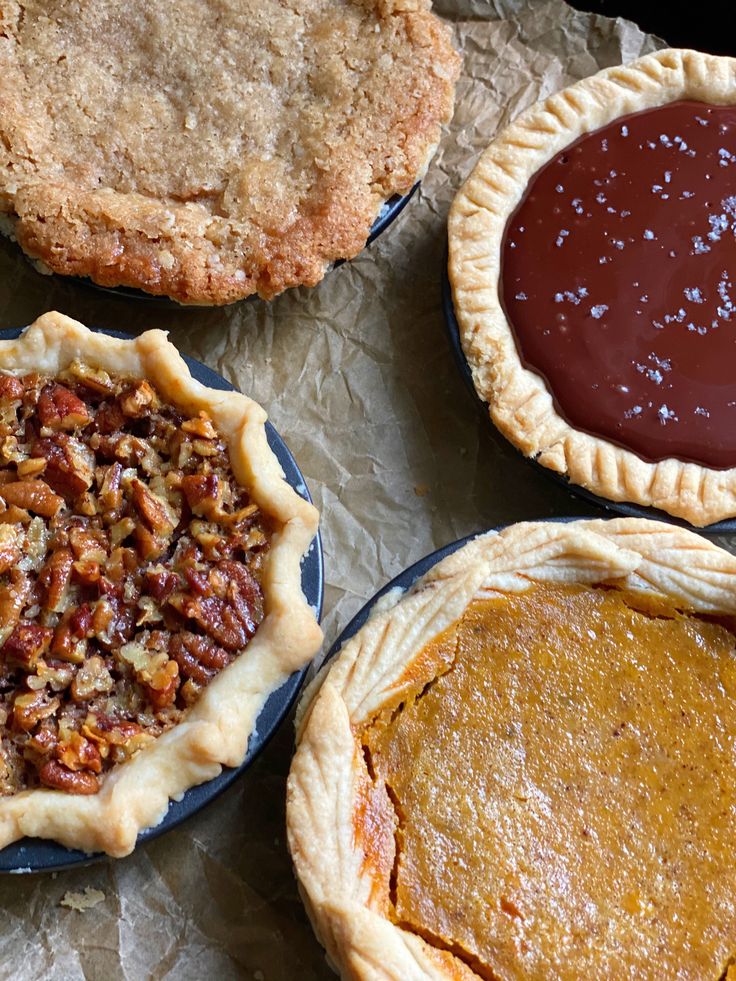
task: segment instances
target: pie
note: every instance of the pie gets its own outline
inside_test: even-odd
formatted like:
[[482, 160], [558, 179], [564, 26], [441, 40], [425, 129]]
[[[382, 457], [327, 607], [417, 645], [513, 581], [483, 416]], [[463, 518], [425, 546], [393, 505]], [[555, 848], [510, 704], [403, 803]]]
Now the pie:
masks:
[[128, 341], [100, 335], [59, 314], [49, 312], [14, 341], [0, 341], [0, 848], [25, 835], [56, 839], [67, 846], [122, 856], [133, 850], [139, 830], [159, 823], [172, 798], [242, 761], [259, 712], [267, 696], [314, 655], [322, 635], [301, 590], [300, 562], [316, 532], [318, 513], [287, 484], [265, 438], [265, 411], [242, 394], [212, 390], [195, 381], [163, 331], [150, 331]]
[[495, 138], [454, 200], [449, 220], [449, 271], [462, 343], [478, 391], [500, 431], [526, 455], [604, 498], [656, 507], [699, 526], [736, 515], [736, 375], [730, 370], [736, 351], [736, 282], [732, 259], [736, 229], [736, 60], [685, 50], [664, 50], [580, 81], [527, 110]]
[[736, 895], [734, 888], [736, 673], [736, 558], [694, 533], [662, 523], [637, 519], [519, 524], [475, 539], [435, 566], [407, 593], [383, 602], [309, 689], [302, 706], [297, 750], [288, 782], [288, 840], [307, 910], [330, 959], [346, 979], [405, 979], [662, 978], [723, 979], [736, 961]]
[[135, 287], [189, 304], [223, 304], [257, 293], [268, 299], [290, 286], [317, 284], [333, 261], [353, 257], [365, 245], [372, 224], [386, 199], [408, 192], [426, 169], [451, 111], [459, 63], [448, 28], [430, 11], [430, 0], [230, 0], [180, 0], [174, 7], [165, 0], [9, 0], [0, 7], [0, 212], [3, 228], [44, 271], [90, 278], [100, 285]]

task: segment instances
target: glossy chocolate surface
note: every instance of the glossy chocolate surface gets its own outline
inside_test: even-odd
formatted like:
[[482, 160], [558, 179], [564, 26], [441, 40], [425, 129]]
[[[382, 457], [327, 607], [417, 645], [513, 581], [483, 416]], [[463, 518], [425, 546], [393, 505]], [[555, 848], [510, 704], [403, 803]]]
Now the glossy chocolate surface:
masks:
[[577, 428], [625, 446], [651, 462], [674, 456], [718, 469], [736, 465], [736, 107], [683, 101], [624, 117], [568, 146], [533, 177], [524, 198], [510, 219], [505, 234], [500, 294], [524, 364], [544, 377], [562, 415]]

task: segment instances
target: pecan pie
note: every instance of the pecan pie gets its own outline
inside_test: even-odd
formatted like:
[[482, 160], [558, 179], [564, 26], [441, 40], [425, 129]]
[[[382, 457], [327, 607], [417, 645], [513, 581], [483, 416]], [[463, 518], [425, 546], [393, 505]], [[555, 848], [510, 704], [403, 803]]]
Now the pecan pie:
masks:
[[178, 0], [175, 6], [165, 0], [10, 0], [0, 6], [0, 204], [5, 227], [28, 255], [55, 273], [90, 277], [101, 285], [136, 287], [186, 303], [221, 304], [257, 293], [268, 299], [291, 285], [316, 285], [334, 260], [353, 257], [363, 247], [382, 204], [393, 195], [407, 193], [426, 168], [451, 112], [459, 61], [446, 27], [431, 13], [429, 0], [291, 0]]
[[[299, 560], [315, 532], [315, 512], [283, 480], [265, 441], [262, 411], [243, 396], [206, 389], [194, 381], [163, 333], [152, 331], [133, 341], [104, 338], [55, 313], [34, 323], [17, 342], [0, 342], [0, 845], [27, 833], [58, 838], [66, 843], [122, 854], [132, 849], [139, 829], [157, 821], [171, 796], [217, 773], [222, 763], [235, 763], [243, 756], [255, 716], [267, 694], [313, 654], [321, 634], [300, 591]], [[68, 805], [70, 796], [89, 801], [89, 807]]]
[[528, 110], [496, 137], [457, 196], [449, 218], [450, 274], [463, 346], [478, 390], [499, 429], [525, 454], [607, 499], [651, 505], [700, 525], [736, 515], [736, 379], [731, 369], [735, 353], [736, 287], [732, 258], [736, 237], [736, 153], [736, 60], [668, 49], [581, 81]]
[[733, 741], [736, 712], [736, 558], [692, 533], [653, 521], [622, 520], [524, 524], [474, 540], [437, 565], [391, 607], [380, 606], [309, 692], [289, 781], [288, 820], [290, 847], [312, 920], [344, 978], [520, 979], [525, 978], [724, 978], [736, 959], [736, 897], [733, 890], [736, 793]]

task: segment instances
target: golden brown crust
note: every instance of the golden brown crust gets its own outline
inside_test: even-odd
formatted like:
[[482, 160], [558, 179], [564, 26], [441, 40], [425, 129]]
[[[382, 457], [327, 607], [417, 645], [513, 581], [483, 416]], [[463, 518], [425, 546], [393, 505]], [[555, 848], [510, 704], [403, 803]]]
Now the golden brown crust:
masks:
[[317, 530], [318, 513], [287, 484], [266, 439], [264, 409], [242, 394], [208, 389], [192, 378], [184, 361], [162, 331], [149, 331], [134, 340], [120, 340], [97, 334], [56, 312], [39, 317], [17, 340], [0, 342], [0, 372], [20, 374], [30, 371], [57, 374], [77, 358], [108, 371], [151, 380], [164, 398], [192, 414], [205, 409], [228, 446], [233, 473], [252, 499], [273, 522], [274, 534], [264, 569], [263, 582], [265, 616], [244, 657], [237, 658], [209, 684], [185, 720], [109, 774], [97, 796], [76, 798], [58, 791], [34, 789], [0, 800], [0, 848], [25, 835], [53, 838], [70, 847], [122, 856], [133, 850], [139, 831], [161, 821], [172, 798], [220, 773], [222, 765], [235, 766], [242, 761], [259, 712], [267, 696], [313, 656], [321, 641], [321, 631], [301, 591], [300, 563]]
[[503, 434], [526, 455], [604, 498], [655, 507], [701, 526], [736, 514], [736, 469], [720, 471], [673, 459], [651, 464], [621, 447], [573, 428], [559, 415], [542, 377], [522, 366], [511, 330], [498, 297], [501, 248], [506, 222], [520, 200], [532, 175], [561, 149], [586, 132], [602, 127], [620, 116], [687, 97], [718, 104], [736, 104], [736, 59], [712, 56], [695, 51], [670, 49], [648, 55], [626, 66], [616, 66], [576, 83], [526, 110], [494, 139], [455, 198], [449, 217], [449, 271], [462, 343], [479, 396], [489, 404], [491, 418]]
[[335, 259], [353, 257], [363, 246], [383, 201], [406, 192], [423, 173], [451, 113], [459, 59], [451, 45], [449, 29], [431, 13], [429, 0], [362, 0], [283, 3], [245, 0], [232, 4], [187, 0], [177, 5], [176, 26], [170, 24], [170, 4], [135, 0], [124, 5], [76, 0], [12, 0], [0, 9], [0, 209], [6, 213], [5, 226], [29, 255], [54, 272], [88, 277], [105, 286], [133, 286], [186, 303], [227, 303], [257, 292], [268, 299], [291, 285], [315, 285]]
[[693, 533], [658, 522], [628, 519], [522, 524], [478, 538], [435, 566], [406, 595], [396, 594], [375, 610], [361, 630], [344, 645], [334, 663], [326, 666], [303, 697], [299, 715], [298, 744], [287, 786], [287, 836], [300, 886], [318, 935], [345, 978], [400, 980], [408, 979], [474, 977], [473, 969], [447, 952], [434, 949], [420, 937], [388, 920], [377, 884], [385, 878], [385, 857], [372, 842], [368, 848], [355, 820], [365, 811], [366, 765], [359, 732], [385, 707], [393, 705], [417, 685], [416, 673], [405, 670], [424, 647], [456, 621], [475, 598], [526, 591], [532, 584], [613, 583], [623, 588], [671, 597], [684, 608], [700, 613], [729, 614], [736, 612], [736, 558]]

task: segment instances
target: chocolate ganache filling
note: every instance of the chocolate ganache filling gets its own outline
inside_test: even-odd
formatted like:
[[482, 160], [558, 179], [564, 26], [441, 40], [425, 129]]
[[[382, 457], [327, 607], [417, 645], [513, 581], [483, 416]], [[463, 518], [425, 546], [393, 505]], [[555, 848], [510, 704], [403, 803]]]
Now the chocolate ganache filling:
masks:
[[622, 445], [650, 462], [674, 457], [722, 470], [736, 465], [736, 108], [682, 100], [621, 118], [571, 144], [537, 172], [507, 226], [503, 246], [500, 296], [524, 365], [544, 377], [561, 414], [576, 428]]

